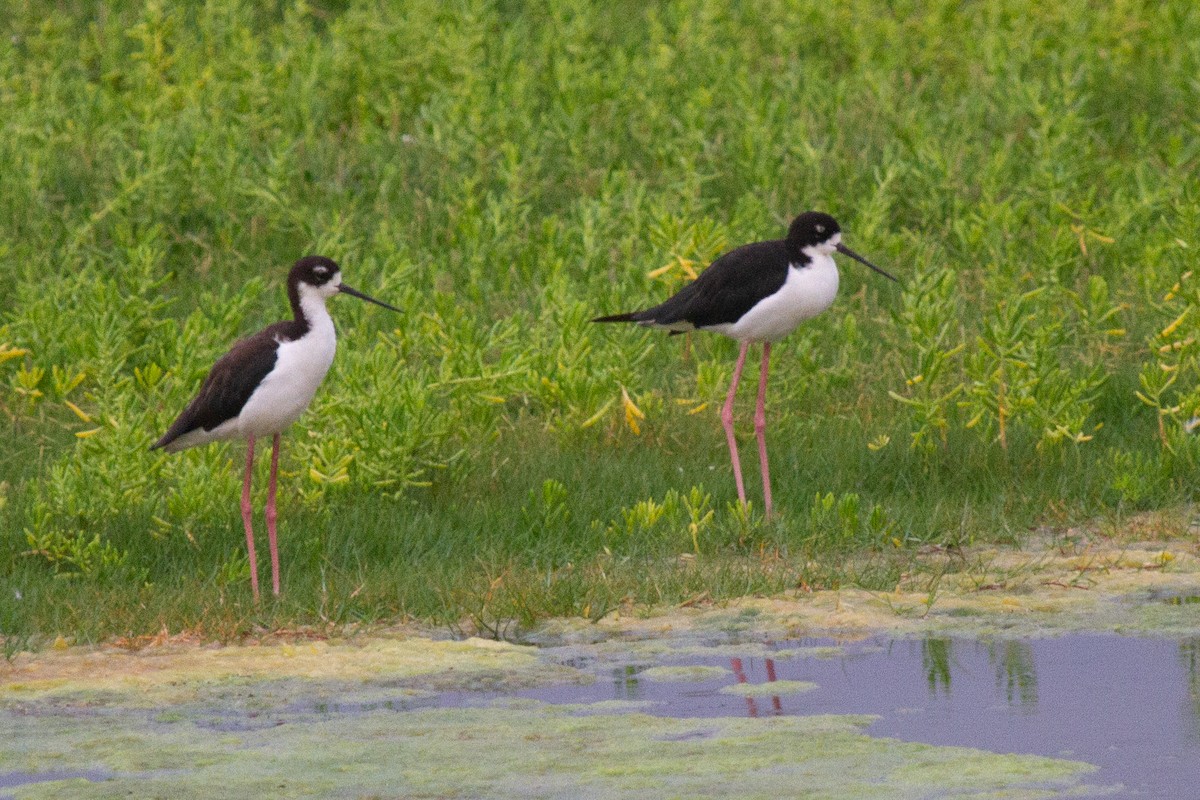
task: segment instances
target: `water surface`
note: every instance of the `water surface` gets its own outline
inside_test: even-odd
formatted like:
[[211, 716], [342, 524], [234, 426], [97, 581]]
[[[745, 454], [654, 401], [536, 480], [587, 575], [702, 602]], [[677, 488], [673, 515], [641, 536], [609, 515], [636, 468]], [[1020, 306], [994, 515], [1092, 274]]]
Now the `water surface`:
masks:
[[[770, 643], [784, 657], [688, 657], [611, 665], [594, 664], [604, 677], [591, 686], [550, 687], [522, 692], [523, 696], [556, 703], [594, 702], [614, 699], [648, 701], [647, 713], [679, 717], [862, 714], [878, 715], [870, 734], [932, 744], [968, 746], [1000, 753], [1032, 754], [1081, 760], [1101, 766], [1093, 781], [1096, 785], [1123, 785], [1120, 797], [1187, 798], [1200, 796], [1200, 638], [1180, 640], [1075, 633], [1054, 638], [987, 641], [952, 638], [909, 640], [870, 639], [841, 645], [839, 655], [828, 638]], [[700, 681], [642, 680], [643, 671], [659, 664], [714, 666], [729, 670], [722, 677]], [[819, 688], [801, 693], [758, 693], [745, 697], [720, 691], [734, 683], [767, 684], [778, 681], [811, 681]], [[823, 655], [790, 655], [795, 650]]]

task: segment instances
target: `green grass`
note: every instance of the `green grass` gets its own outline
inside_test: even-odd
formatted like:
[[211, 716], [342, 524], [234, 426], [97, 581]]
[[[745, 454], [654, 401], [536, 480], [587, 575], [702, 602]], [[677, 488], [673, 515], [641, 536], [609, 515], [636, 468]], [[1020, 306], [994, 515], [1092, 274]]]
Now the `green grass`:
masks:
[[[892, 587], [920, 545], [1019, 539], [1027, 530], [1191, 502], [1200, 450], [1182, 426], [1200, 407], [1200, 279], [1191, 275], [1200, 243], [1200, 12], [1193, 3], [771, 3], [554, 3], [534, 9], [508, 3], [137, 4], [76, 2], [12, 4], [0, 34], [0, 446], [0, 628], [9, 649], [64, 634], [86, 640], [185, 628], [224, 637], [259, 628], [411, 619], [497, 628], [554, 614], [600, 615], [613, 608], [840, 584]], [[737, 353], [734, 342], [588, 324], [592, 316], [654, 303], [684, 283], [687, 268], [744, 241], [780, 236], [792, 214], [812, 207], [837, 215], [850, 245], [903, 279], [899, 288], [848, 262], [838, 303], [776, 347], [768, 408], [777, 522], [738, 511], [717, 412]], [[341, 351], [309, 414], [285, 437], [281, 499], [284, 599], [250, 602], [237, 499], [243, 448], [220, 445], [172, 456], [147, 451], [231, 341], [283, 315], [282, 279], [294, 258], [313, 251], [339, 259], [349, 283], [408, 310], [399, 318], [360, 303], [335, 301]], [[758, 496], [747, 380], [737, 408], [751, 497]], [[645, 415], [631, 431], [622, 390]]]

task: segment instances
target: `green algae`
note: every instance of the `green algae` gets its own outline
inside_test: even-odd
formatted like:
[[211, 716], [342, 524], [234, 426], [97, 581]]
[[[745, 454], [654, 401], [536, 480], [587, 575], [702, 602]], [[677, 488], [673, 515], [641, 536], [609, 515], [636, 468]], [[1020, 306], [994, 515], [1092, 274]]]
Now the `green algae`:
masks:
[[760, 641], [732, 640], [727, 643], [713, 644], [702, 635], [684, 628], [677, 631], [665, 631], [656, 639], [629, 638], [617, 630], [609, 630], [604, 639], [593, 644], [583, 645], [546, 646], [542, 652], [559, 663], [570, 664], [578, 668], [593, 663], [602, 664], [607, 668], [614, 664], [640, 665], [648, 662], [685, 659], [695, 661], [728, 660], [732, 658], [787, 658], [790, 651], [777, 649], [771, 642]]
[[558, 708], [577, 714], [589, 714], [606, 713], [613, 714], [631, 712], [650, 712], [658, 705], [656, 701], [648, 700], [603, 700], [591, 703], [567, 704], [560, 704]]
[[686, 665], [682, 666], [662, 666], [654, 667], [643, 670], [638, 673], [638, 678], [652, 681], [667, 682], [700, 682], [718, 679], [731, 674], [730, 670], [723, 667], [696, 665]]
[[793, 680], [779, 680], [762, 683], [738, 683], [722, 687], [719, 692], [729, 694], [733, 694], [750, 697], [767, 696], [781, 696], [804, 693], [817, 689], [818, 685], [814, 682]]
[[[564, 682], [588, 683], [594, 675], [555, 662], [555, 652], [494, 642], [442, 642], [399, 636], [361, 642], [311, 643], [216, 648], [167, 646], [136, 652], [81, 648], [17, 658], [0, 678], [0, 757], [14, 798], [199, 797], [502, 797], [529, 798], [681, 796], [696, 797], [777, 797], [797, 794], [834, 798], [1002, 797], [1069, 796], [1093, 769], [1090, 765], [1053, 758], [1005, 755], [870, 737], [864, 731], [874, 718], [863, 716], [675, 719], [650, 715], [653, 702], [611, 701], [565, 705], [479, 693]], [[651, 680], [718, 679], [730, 673], [723, 667], [661, 667], [640, 672]], [[811, 687], [803, 682], [781, 681], [743, 690], [779, 694]], [[468, 708], [434, 708], [439, 690], [467, 695]], [[699, 646], [685, 635], [673, 641], [687, 649]], [[47, 778], [23, 786], [13, 776]], [[107, 778], [98, 782], [70, 776], [82, 773]], [[755, 613], [758, 623], [770, 623], [769, 613]], [[611, 651], [615, 641], [591, 646]]]
[[1088, 764], [1044, 757], [999, 755], [966, 748], [940, 747], [869, 737], [862, 732], [872, 718], [859, 716], [670, 719], [635, 713], [575, 714], [574, 709], [531, 703], [524, 706], [382, 712], [333, 717], [214, 736], [210, 730], [185, 724], [159, 725], [140, 715], [44, 720], [32, 731], [6, 715], [1, 725], [0, 761], [25, 773], [101, 768], [114, 774], [101, 783], [72, 779], [17, 786], [12, 792], [16, 798], [104, 798], [125, 796], [187, 798], [379, 796], [484, 796], [521, 798], [638, 797], [644, 796], [889, 798], [1067, 796], [1092, 769]]
[[[818, 646], [781, 648], [772, 652], [769, 656], [778, 659], [797, 659], [801, 658], [836, 659], [844, 657], [847, 651], [845, 647], [838, 645], [832, 646]], [[876, 648], [859, 647], [856, 652], [874, 651]]]
[[[344, 642], [316, 642], [225, 646], [168, 645], [133, 652], [116, 648], [75, 648], [39, 654], [21, 654], [0, 669], [0, 707], [45, 697], [93, 705], [134, 703], [150, 707], [200, 700], [216, 701], [244, 696], [271, 707], [298, 693], [327, 691], [342, 697], [360, 687], [371, 693], [379, 683], [408, 694], [436, 691], [500, 691], [552, 683], [587, 681], [592, 677], [568, 667], [543, 661], [535, 648], [481, 639], [454, 641], [402, 636], [392, 636]], [[355, 702], [371, 702], [364, 696]]]

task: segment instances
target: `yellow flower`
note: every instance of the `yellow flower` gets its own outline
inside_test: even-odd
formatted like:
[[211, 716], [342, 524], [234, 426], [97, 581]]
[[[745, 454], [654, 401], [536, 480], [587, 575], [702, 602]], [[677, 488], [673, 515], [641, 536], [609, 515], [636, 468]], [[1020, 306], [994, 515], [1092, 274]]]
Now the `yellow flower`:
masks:
[[637, 420], [645, 420], [645, 415], [632, 400], [626, 388], [622, 385], [621, 390], [626, 422], [629, 427], [635, 435], [640, 435], [640, 427]]

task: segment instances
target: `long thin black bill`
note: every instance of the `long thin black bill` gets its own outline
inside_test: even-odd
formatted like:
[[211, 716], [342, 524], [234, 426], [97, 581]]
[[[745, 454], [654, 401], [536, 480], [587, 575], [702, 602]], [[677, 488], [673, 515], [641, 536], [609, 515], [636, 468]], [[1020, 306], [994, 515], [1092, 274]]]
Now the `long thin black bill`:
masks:
[[872, 263], [849, 248], [839, 242], [836, 246], [837, 251], [854, 259], [864, 264], [880, 274], [898, 283], [897, 278]]
[[338, 286], [339, 291], [369, 302], [400, 313], [404, 313], [400, 309], [374, 298], [366, 294], [352, 288], [343, 283]]

